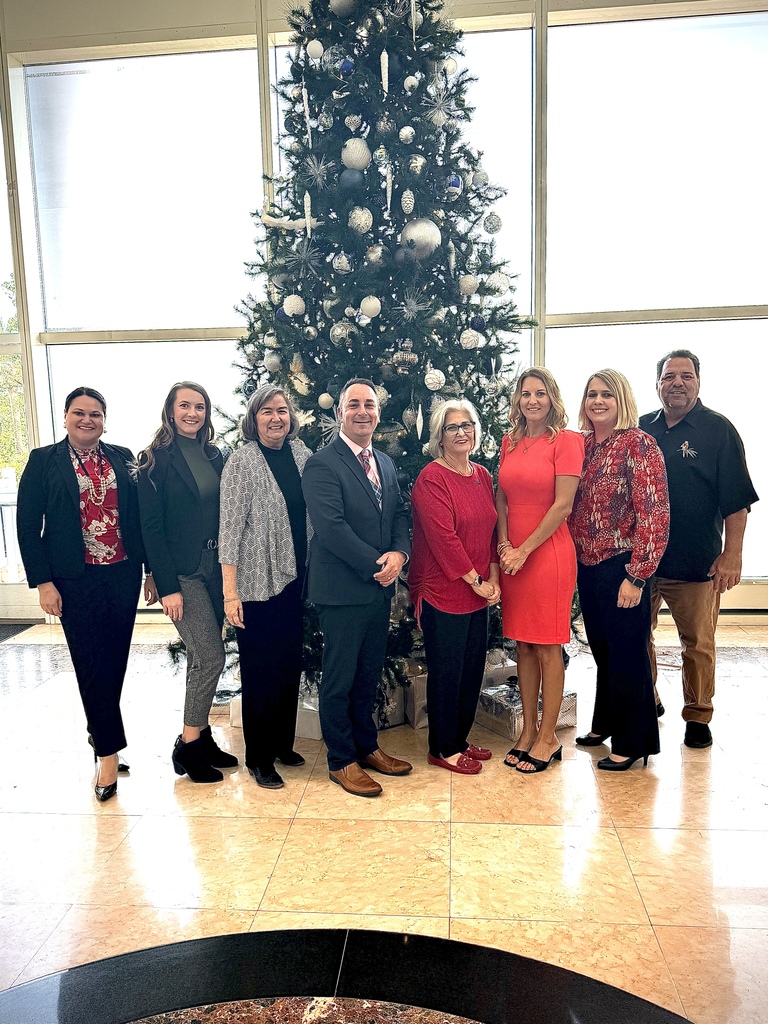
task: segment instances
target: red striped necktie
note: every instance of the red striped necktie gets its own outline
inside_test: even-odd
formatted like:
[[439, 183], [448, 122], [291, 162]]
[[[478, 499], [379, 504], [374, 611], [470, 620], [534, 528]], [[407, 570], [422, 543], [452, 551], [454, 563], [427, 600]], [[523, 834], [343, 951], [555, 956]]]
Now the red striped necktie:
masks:
[[358, 456], [373, 490], [380, 509], [382, 505], [382, 490], [376, 469], [372, 459], [372, 453], [370, 449], [366, 448], [361, 450]]

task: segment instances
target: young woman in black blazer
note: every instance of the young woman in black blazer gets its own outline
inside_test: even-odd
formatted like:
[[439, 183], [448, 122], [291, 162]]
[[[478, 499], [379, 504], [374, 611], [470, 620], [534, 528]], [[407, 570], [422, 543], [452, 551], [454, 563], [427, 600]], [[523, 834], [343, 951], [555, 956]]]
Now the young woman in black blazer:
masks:
[[[144, 553], [141, 532], [133, 455], [128, 449], [102, 442], [107, 403], [97, 390], [81, 386], [70, 393], [65, 402], [66, 440], [32, 451], [19, 483], [17, 522], [20, 550], [30, 588], [38, 587], [41, 608], [49, 615], [59, 616], [71, 655], [87, 721], [90, 741], [99, 760], [95, 794], [102, 802], [116, 794], [120, 752], [126, 745], [120, 701], [141, 585]], [[149, 577], [144, 590], [148, 604], [157, 599]]]
[[193, 782], [218, 782], [224, 778], [219, 769], [237, 766], [237, 758], [219, 748], [213, 738], [208, 719], [217, 683], [226, 662], [222, 632], [224, 614], [222, 576], [218, 559], [219, 493], [223, 460], [219, 449], [213, 445], [210, 398], [200, 385], [187, 381], [174, 384], [163, 405], [161, 425], [149, 446], [139, 456], [138, 488], [142, 529], [147, 555], [164, 611], [176, 627], [187, 649], [186, 693], [182, 734], [177, 739], [171, 756], [177, 775], [186, 773]]

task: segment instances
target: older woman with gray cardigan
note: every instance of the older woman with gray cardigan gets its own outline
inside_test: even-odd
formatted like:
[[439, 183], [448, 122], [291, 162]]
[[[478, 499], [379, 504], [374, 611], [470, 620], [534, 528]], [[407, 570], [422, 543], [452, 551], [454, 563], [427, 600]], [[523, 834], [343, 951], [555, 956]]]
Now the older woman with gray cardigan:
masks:
[[240, 429], [246, 443], [231, 455], [222, 472], [220, 514], [219, 559], [222, 564], [225, 612], [236, 631], [240, 660], [243, 724], [246, 765], [258, 784], [271, 790], [285, 785], [275, 768], [275, 760], [289, 766], [302, 766], [305, 760], [293, 750], [303, 647], [303, 614], [302, 591], [310, 530], [299, 478], [312, 451], [297, 438], [299, 427], [296, 412], [286, 394], [278, 386], [268, 385], [257, 390], [249, 401]]

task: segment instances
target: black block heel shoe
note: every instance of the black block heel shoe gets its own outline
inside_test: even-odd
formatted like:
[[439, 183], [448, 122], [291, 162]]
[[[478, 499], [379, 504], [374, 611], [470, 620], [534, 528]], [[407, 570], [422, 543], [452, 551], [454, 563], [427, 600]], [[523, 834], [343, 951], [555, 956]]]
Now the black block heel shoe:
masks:
[[575, 744], [586, 747], [593, 747], [603, 745], [605, 740], [609, 738], [610, 734], [594, 735], [586, 734], [575, 738]]
[[649, 754], [628, 757], [622, 761], [615, 761], [608, 757], [603, 758], [597, 762], [597, 767], [602, 770], [618, 772], [619, 771], [626, 771], [630, 769], [634, 763], [642, 758], [644, 767], [647, 766]]
[[187, 774], [191, 781], [198, 783], [214, 783], [223, 781], [223, 774], [211, 765], [208, 759], [208, 750], [202, 738], [187, 743], [183, 742], [180, 734], [174, 746], [172, 756], [173, 767], [177, 775]]
[[[545, 771], [550, 765], [553, 760], [562, 761], [562, 743], [548, 760], [537, 759], [528, 753], [514, 766], [516, 771], [522, 774], [531, 775]], [[526, 763], [534, 765], [532, 770], [521, 767]]]
[[200, 730], [200, 740], [203, 744], [208, 758], [209, 764], [213, 767], [218, 769], [231, 768], [237, 767], [239, 763], [237, 757], [221, 749], [216, 743], [212, 735], [211, 726], [209, 725]]

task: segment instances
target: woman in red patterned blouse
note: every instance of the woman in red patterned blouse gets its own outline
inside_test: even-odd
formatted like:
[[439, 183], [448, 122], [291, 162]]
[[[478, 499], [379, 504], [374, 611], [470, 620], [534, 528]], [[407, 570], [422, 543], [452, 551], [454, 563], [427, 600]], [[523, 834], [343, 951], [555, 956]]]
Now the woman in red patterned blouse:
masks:
[[500, 600], [498, 557], [494, 548], [496, 516], [492, 478], [485, 468], [469, 460], [480, 444], [480, 425], [474, 406], [463, 400], [449, 400], [437, 407], [431, 416], [429, 450], [435, 459], [420, 472], [412, 490], [413, 542], [408, 582], [419, 625], [423, 631], [427, 669], [427, 698], [429, 713], [429, 763], [459, 774], [478, 774], [492, 751], [468, 743], [468, 735], [474, 720], [485, 665], [488, 625], [488, 608]]
[[611, 754], [598, 762], [598, 769], [617, 771], [626, 770], [641, 757], [646, 765], [648, 756], [659, 752], [659, 731], [648, 650], [651, 618], [648, 580], [656, 570], [667, 543], [669, 530], [669, 504], [664, 459], [654, 439], [639, 429], [636, 403], [629, 383], [620, 372], [608, 368], [593, 375], [586, 386], [580, 410], [580, 426], [586, 431], [584, 468], [569, 523], [578, 558], [578, 591], [588, 641], [597, 665], [597, 687], [591, 732], [575, 740], [581, 746], [598, 746], [611, 736]]

